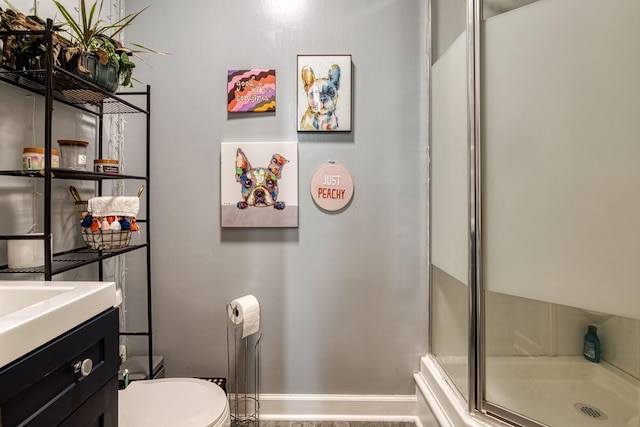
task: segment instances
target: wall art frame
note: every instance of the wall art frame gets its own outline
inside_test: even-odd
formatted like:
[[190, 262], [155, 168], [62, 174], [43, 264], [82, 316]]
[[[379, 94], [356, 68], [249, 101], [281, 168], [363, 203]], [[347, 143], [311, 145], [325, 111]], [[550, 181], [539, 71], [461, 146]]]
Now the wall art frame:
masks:
[[223, 142], [221, 145], [220, 166], [221, 227], [255, 227], [264, 228], [283, 227], [294, 228], [298, 226], [298, 142]]
[[350, 132], [352, 128], [352, 56], [348, 54], [341, 54], [337, 55], [297, 55], [297, 132]]
[[227, 111], [230, 113], [242, 113], [246, 112], [257, 113], [276, 112], [276, 70], [272, 69], [251, 69], [249, 70], [228, 70], [227, 89]]

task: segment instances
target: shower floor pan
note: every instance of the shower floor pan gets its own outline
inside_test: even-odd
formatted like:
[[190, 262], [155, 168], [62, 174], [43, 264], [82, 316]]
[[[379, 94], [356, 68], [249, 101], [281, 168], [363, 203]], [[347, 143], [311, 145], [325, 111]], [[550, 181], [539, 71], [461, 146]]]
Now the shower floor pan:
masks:
[[605, 362], [597, 364], [589, 362], [581, 357], [488, 357], [486, 363], [486, 392], [488, 401], [553, 427], [614, 427], [640, 427], [640, 382]]

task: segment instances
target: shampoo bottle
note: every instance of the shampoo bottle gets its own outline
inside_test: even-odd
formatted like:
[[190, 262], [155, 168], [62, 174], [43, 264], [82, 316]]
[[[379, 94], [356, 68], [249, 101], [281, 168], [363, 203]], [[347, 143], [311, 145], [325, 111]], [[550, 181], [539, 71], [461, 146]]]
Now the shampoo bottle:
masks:
[[584, 342], [584, 347], [583, 354], [586, 359], [597, 364], [600, 360], [600, 341], [597, 335], [597, 327], [589, 324], [587, 334], [585, 335]]

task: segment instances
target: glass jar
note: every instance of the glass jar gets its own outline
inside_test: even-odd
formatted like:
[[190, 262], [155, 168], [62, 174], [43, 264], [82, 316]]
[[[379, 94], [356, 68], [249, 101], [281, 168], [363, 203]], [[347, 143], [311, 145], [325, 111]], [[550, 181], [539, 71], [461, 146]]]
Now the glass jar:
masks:
[[86, 151], [89, 143], [85, 141], [73, 140], [57, 140], [60, 147], [60, 167], [75, 170], [86, 170], [87, 158]]

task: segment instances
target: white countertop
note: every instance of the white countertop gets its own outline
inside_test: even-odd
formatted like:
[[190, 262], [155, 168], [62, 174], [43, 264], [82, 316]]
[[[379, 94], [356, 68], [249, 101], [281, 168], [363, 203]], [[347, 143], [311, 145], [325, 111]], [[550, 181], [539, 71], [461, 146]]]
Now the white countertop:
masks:
[[0, 368], [17, 359], [116, 304], [116, 288], [114, 282], [33, 281], [0, 281]]

